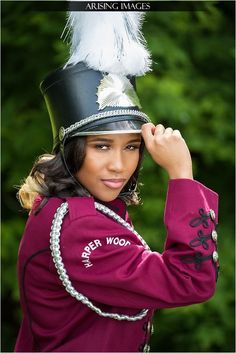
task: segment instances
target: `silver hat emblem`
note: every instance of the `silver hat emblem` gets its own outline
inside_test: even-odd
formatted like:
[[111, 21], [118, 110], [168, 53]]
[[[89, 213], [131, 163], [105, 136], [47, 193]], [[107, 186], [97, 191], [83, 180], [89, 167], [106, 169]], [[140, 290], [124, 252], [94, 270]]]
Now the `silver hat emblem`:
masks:
[[99, 105], [99, 110], [103, 109], [108, 106], [113, 107], [130, 107], [136, 106], [142, 108], [138, 97], [132, 85], [128, 79], [124, 76], [113, 74], [107, 74], [101, 81], [97, 91], [97, 95], [98, 97], [97, 102]]

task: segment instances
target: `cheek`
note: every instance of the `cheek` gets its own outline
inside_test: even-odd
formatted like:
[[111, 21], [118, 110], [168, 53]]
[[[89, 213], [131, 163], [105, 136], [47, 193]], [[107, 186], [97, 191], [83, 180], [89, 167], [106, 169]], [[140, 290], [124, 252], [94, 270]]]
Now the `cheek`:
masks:
[[102, 167], [101, 158], [97, 158], [97, 156], [91, 156], [88, 154], [85, 158], [81, 168], [80, 169], [77, 174], [77, 176], [80, 180], [82, 182], [86, 182], [86, 181], [94, 178], [101, 171]]
[[140, 156], [138, 151], [134, 156], [131, 157], [133, 158], [129, 157], [128, 160], [127, 165], [130, 173], [133, 174], [133, 173], [136, 169], [139, 161]]

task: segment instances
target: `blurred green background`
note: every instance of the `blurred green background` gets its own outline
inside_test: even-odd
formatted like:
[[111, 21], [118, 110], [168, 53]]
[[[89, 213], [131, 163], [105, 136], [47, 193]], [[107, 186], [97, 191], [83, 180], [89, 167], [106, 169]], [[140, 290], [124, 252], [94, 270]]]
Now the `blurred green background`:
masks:
[[[153, 57], [153, 71], [137, 81], [138, 92], [144, 111], [152, 118], [153, 122], [180, 129], [190, 148], [193, 159], [195, 178], [220, 194], [219, 236], [219, 249], [221, 271], [215, 296], [206, 303], [182, 308], [157, 311], [155, 318], [155, 334], [152, 338], [151, 351], [234, 352], [234, 196], [234, 12], [234, 2], [214, 2], [204, 2], [204, 11], [187, 11], [151, 12], [147, 14], [143, 30]], [[65, 23], [65, 12], [46, 12], [28, 11], [27, 2], [2, 2], [2, 182], [2, 351], [12, 351], [18, 330], [21, 317], [16, 272], [17, 251], [27, 216], [16, 200], [16, 187], [29, 172], [36, 157], [46, 151], [51, 152], [52, 141], [50, 123], [43, 99], [38, 88], [40, 82], [48, 72], [62, 65], [68, 56], [68, 45], [59, 39]], [[142, 191], [143, 206], [129, 209], [137, 229], [155, 250], [162, 252], [165, 236], [165, 230], [163, 226], [163, 213], [167, 183], [167, 175], [146, 156], [140, 178], [143, 184]]]

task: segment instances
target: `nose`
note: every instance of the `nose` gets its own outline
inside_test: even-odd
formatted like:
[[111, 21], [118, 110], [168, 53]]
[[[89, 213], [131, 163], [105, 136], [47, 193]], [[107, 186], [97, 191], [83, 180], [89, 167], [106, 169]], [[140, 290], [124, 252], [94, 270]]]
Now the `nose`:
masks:
[[112, 151], [114, 152], [110, 154], [108, 164], [108, 170], [112, 171], [113, 172], [120, 173], [124, 171], [125, 167], [125, 159], [122, 153], [123, 152], [119, 150], [117, 151]]

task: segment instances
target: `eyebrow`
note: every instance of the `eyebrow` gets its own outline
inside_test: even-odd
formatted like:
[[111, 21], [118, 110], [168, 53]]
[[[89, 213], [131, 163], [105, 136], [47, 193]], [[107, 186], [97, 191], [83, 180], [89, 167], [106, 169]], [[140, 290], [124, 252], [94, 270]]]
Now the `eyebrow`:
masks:
[[[90, 139], [89, 138], [88, 142], [103, 142], [112, 143], [115, 141], [112, 139], [110, 139], [102, 137], [95, 137]], [[135, 138], [137, 139], [132, 139], [126, 142], [128, 143], [132, 143], [141, 142], [141, 138]]]

